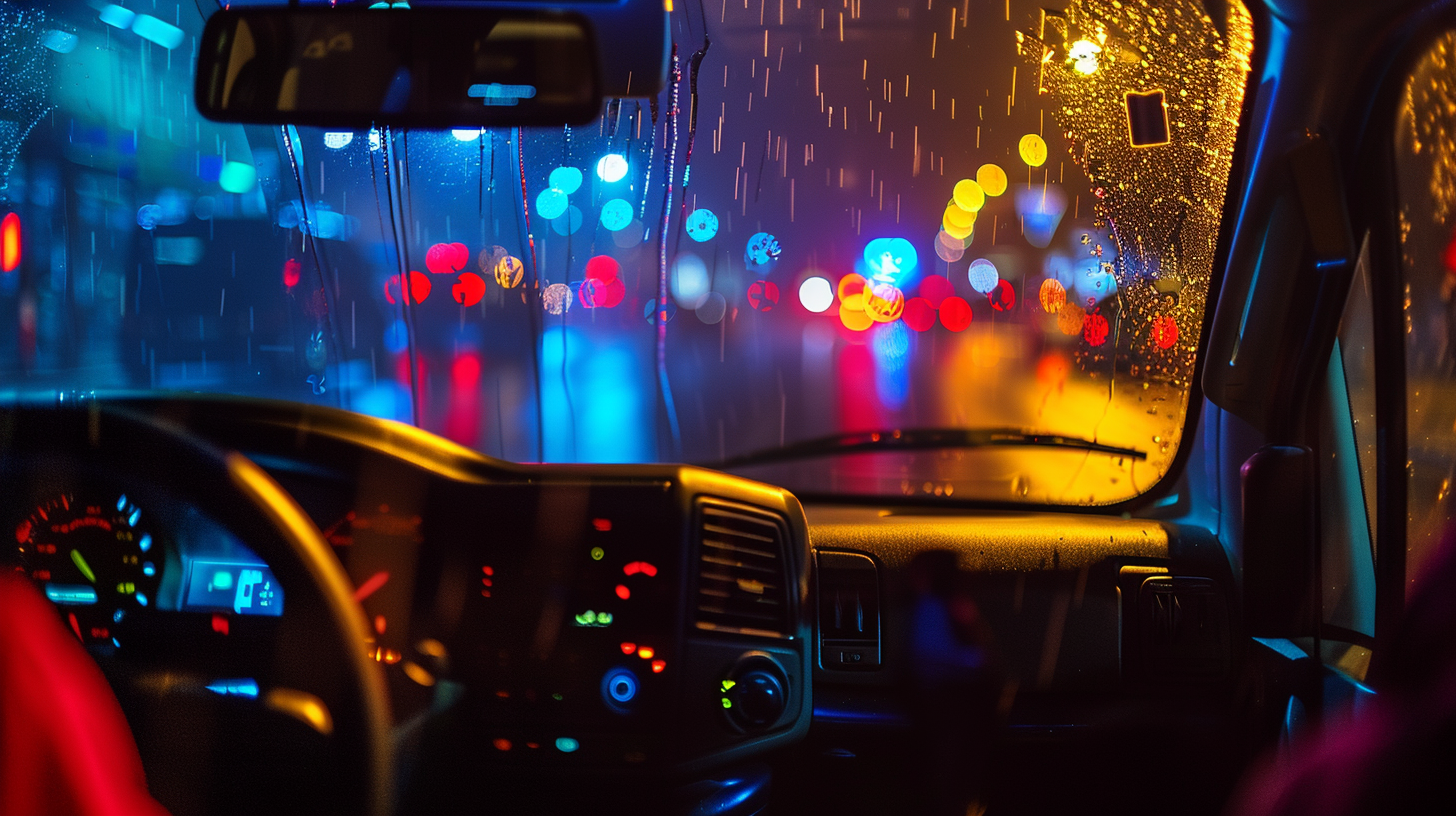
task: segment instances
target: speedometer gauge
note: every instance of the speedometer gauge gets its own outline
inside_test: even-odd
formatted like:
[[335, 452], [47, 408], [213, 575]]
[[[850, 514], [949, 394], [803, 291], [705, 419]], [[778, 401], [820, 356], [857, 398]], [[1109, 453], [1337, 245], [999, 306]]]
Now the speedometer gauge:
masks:
[[32, 514], [18, 525], [15, 532], [21, 562], [83, 643], [107, 643], [120, 646], [116, 631], [127, 615], [155, 602], [162, 559], [151, 533], [144, 527], [142, 510], [124, 495], [108, 500], [66, 494], [37, 506]]

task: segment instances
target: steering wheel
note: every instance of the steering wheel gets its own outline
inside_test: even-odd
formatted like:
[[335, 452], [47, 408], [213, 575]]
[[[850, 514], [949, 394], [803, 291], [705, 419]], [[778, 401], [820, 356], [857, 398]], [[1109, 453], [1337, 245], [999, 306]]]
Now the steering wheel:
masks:
[[[50, 491], [58, 495], [79, 485], [108, 484], [143, 493], [166, 494], [177, 506], [193, 508], [235, 535], [270, 566], [287, 599], [264, 664], [245, 667], [257, 676], [260, 692], [255, 700], [223, 697], [195, 687], [189, 695], [185, 678], [165, 663], [147, 674], [152, 694], [149, 704], [127, 704], [137, 696], [111, 678], [135, 735], [155, 796], [177, 816], [190, 812], [322, 812], [384, 814], [391, 808], [391, 723], [383, 677], [377, 663], [368, 656], [368, 629], [345, 573], [313, 522], [273, 479], [241, 454], [218, 451], [163, 423], [127, 410], [92, 402], [75, 408], [16, 407], [0, 411], [0, 490], [12, 495]], [[208, 772], [199, 789], [195, 773], [189, 783], [187, 768]], [[215, 767], [223, 754], [233, 759], [232, 767]], [[157, 684], [168, 687], [158, 703]], [[172, 791], [158, 777], [174, 779]]]

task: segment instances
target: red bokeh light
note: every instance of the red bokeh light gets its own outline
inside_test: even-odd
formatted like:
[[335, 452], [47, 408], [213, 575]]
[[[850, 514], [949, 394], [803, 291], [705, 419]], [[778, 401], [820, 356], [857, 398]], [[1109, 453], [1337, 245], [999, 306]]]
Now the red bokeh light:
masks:
[[466, 272], [459, 275], [458, 279], [452, 288], [452, 296], [456, 302], [466, 307], [474, 306], [482, 299], [486, 290], [485, 280], [473, 272]]
[[968, 328], [972, 321], [972, 313], [970, 305], [964, 299], [957, 296], [949, 296], [942, 301], [939, 310], [940, 321], [944, 327], [953, 332], [959, 332]]
[[937, 317], [936, 310], [925, 297], [917, 297], [909, 300], [905, 305], [902, 317], [907, 326], [917, 331], [923, 332], [928, 330], [934, 326]]
[[1099, 314], [1092, 313], [1085, 316], [1083, 326], [1083, 336], [1086, 342], [1093, 346], [1100, 346], [1104, 344], [1108, 336], [1109, 326], [1107, 319]]
[[993, 309], [997, 311], [1007, 311], [1013, 308], [1016, 302], [1015, 287], [1008, 281], [1002, 278], [996, 288], [989, 292], [987, 296]]
[[780, 297], [779, 287], [772, 282], [765, 280], [758, 280], [751, 284], [747, 291], [748, 302], [756, 310], [765, 312], [769, 311], [777, 305]]
[[587, 261], [585, 269], [585, 277], [590, 280], [596, 280], [605, 282], [617, 279], [620, 269], [620, 265], [614, 258], [604, 255], [597, 255]]
[[954, 295], [954, 286], [948, 278], [938, 275], [927, 275], [921, 282], [919, 288], [919, 295], [933, 308], [940, 308], [942, 301]]
[[7, 273], [14, 271], [20, 264], [22, 256], [21, 223], [18, 215], [12, 212], [5, 215], [0, 222], [0, 271]]
[[1173, 317], [1164, 315], [1155, 318], [1152, 322], [1151, 337], [1160, 349], [1169, 349], [1178, 342], [1179, 332], [1177, 322]]
[[458, 243], [438, 243], [431, 246], [426, 252], [426, 266], [429, 272], [436, 274], [450, 274], [464, 268], [470, 262], [470, 253], [466, 245]]
[[[408, 275], [409, 285], [409, 301], [418, 304], [423, 302], [428, 296], [432, 288], [432, 284], [427, 276], [416, 271], [410, 271]], [[385, 282], [384, 291], [387, 301], [393, 305], [403, 299], [401, 295], [402, 287], [402, 274], [397, 274], [389, 277]]]

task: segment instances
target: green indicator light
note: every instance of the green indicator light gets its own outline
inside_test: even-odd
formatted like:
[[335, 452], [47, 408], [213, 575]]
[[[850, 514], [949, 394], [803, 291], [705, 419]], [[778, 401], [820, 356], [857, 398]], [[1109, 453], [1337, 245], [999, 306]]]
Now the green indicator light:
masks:
[[599, 547], [593, 547], [590, 551], [591, 559], [598, 561], [602, 560], [605, 554], [604, 549], [598, 546]]
[[94, 584], [96, 580], [95, 574], [79, 551], [73, 548], [70, 552], [70, 558], [76, 566], [87, 579], [89, 581]]
[[598, 624], [604, 626], [612, 624], [613, 617], [611, 613], [604, 612], [597, 615], [597, 620]]
[[733, 688], [736, 684], [736, 682], [732, 680], [724, 680], [721, 684], [721, 691], [726, 693]]
[[721, 698], [721, 702], [724, 709], [729, 709], [733, 706], [729, 698], [725, 696]]
[[562, 694], [558, 693], [552, 693], [552, 698], [557, 701], [562, 701], [564, 698]]

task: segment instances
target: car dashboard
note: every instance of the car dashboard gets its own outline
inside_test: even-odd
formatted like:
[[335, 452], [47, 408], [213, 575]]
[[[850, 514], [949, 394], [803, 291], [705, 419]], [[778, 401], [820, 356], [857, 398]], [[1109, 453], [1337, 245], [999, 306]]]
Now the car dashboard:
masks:
[[[926, 772], [913, 764], [926, 739], [919, 668], [937, 660], [917, 635], [915, 564], [928, 553], [949, 553], [959, 590], [975, 601], [996, 670], [994, 727], [984, 734], [1003, 787], [1054, 767], [1126, 807], [1126, 786], [1109, 782], [1106, 769], [1186, 764], [1190, 753], [1211, 756], [1248, 735], [1223, 716], [1237, 690], [1236, 620], [1226, 555], [1210, 534], [1160, 521], [1081, 514], [802, 504], [787, 490], [692, 466], [521, 465], [491, 460], [408, 426], [326, 408], [228, 398], [147, 396], [104, 401], [247, 456], [277, 481], [308, 514], [343, 566], [369, 631], [363, 648], [384, 676], [394, 729], [395, 812], [462, 812], [513, 804], [571, 803], [559, 780], [626, 779], [724, 782], [713, 790], [741, 804], [767, 798], [807, 812], [875, 812], [904, 802], [896, 775]], [[74, 492], [12, 504], [22, 563], [112, 677], [124, 702], [159, 711], [203, 690], [233, 706], [257, 705], [270, 694], [268, 677], [248, 669], [287, 608], [290, 587], [237, 535], [168, 497], [165, 487], [112, 480], [92, 500]], [[77, 576], [108, 524], [128, 555], [89, 582]], [[96, 543], [38, 553], [41, 525], [82, 530]], [[152, 773], [153, 790], [165, 805], [188, 801], [186, 773]], [[85, 602], [86, 586], [132, 583], [121, 604]], [[1070, 788], [1017, 792], [1018, 807], [1054, 806]], [[146, 757], [149, 730], [136, 728]]]

